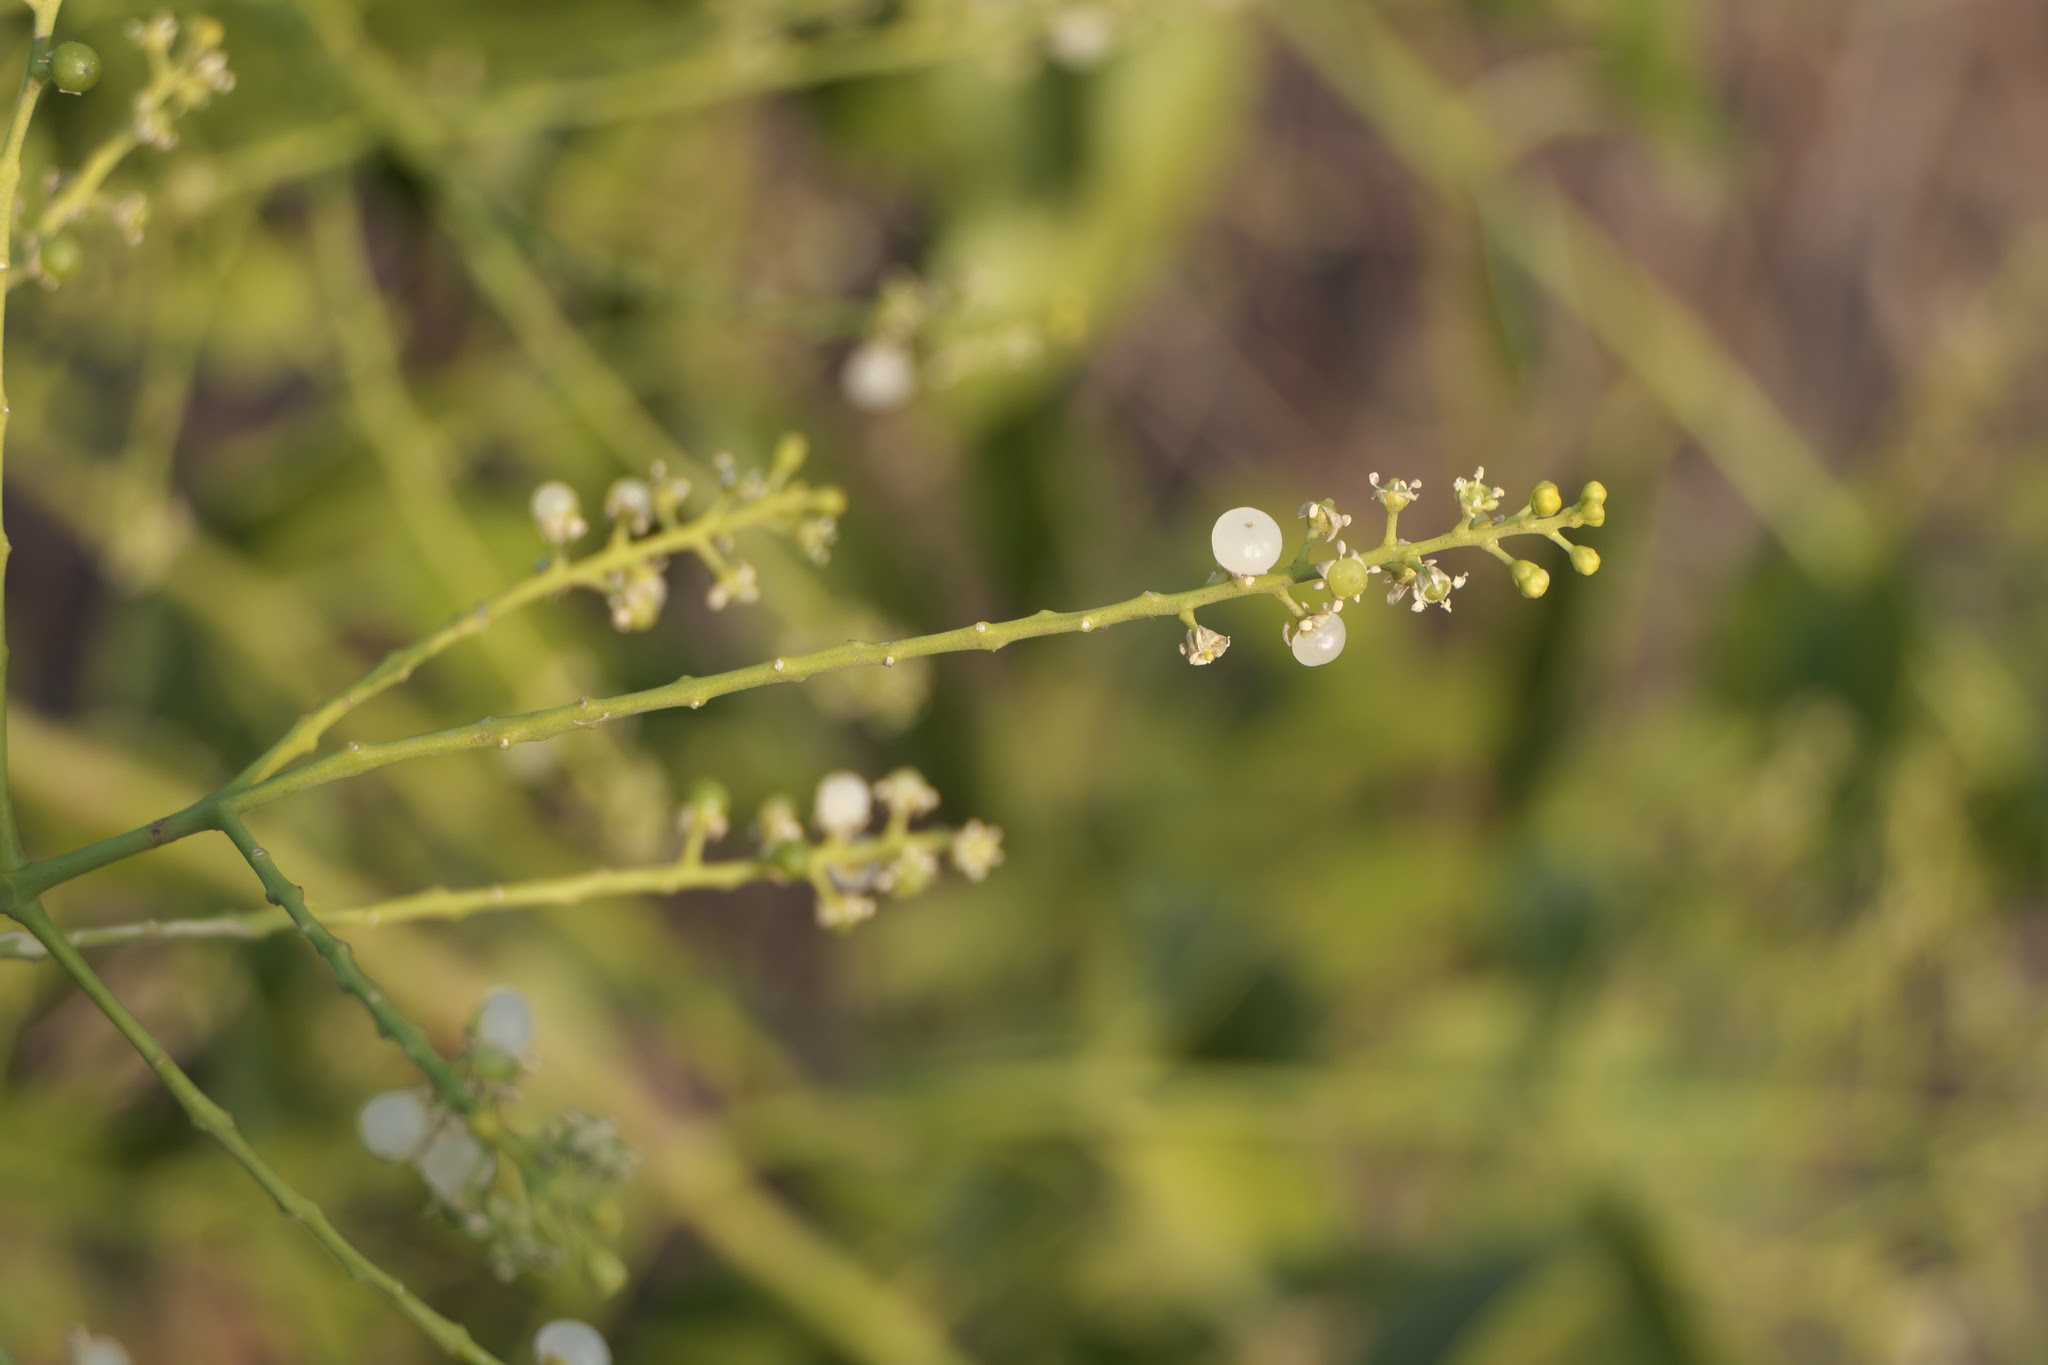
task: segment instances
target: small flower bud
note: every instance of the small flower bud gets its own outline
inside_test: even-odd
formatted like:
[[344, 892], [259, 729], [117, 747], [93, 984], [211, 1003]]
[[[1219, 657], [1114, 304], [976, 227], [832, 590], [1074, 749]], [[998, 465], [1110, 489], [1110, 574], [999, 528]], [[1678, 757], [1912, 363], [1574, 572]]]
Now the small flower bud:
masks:
[[1594, 481], [1585, 485], [1577, 508], [1585, 525], [1597, 527], [1604, 525], [1607, 491], [1601, 483]]
[[842, 393], [853, 406], [869, 412], [888, 412], [904, 406], [916, 393], [918, 382], [916, 362], [908, 349], [895, 341], [875, 339], [863, 343], [850, 353], [841, 372]]
[[919, 771], [908, 766], [895, 770], [873, 785], [874, 795], [894, 814], [912, 819], [931, 813], [939, 806], [940, 796]]
[[1599, 569], [1601, 562], [1599, 554], [1591, 546], [1579, 545], [1572, 548], [1570, 557], [1573, 567], [1579, 574], [1590, 576]]
[[678, 815], [679, 830], [686, 838], [701, 829], [709, 841], [719, 840], [729, 832], [729, 796], [721, 783], [707, 779], [696, 784]]
[[565, 483], [551, 480], [542, 484], [535, 490], [530, 503], [530, 510], [543, 539], [557, 546], [567, 546], [587, 532], [589, 526], [580, 513], [580, 500], [574, 489]]
[[984, 880], [992, 869], [1003, 862], [1002, 829], [971, 818], [956, 833], [950, 850], [952, 859], [957, 869], [970, 880], [978, 883]]
[[653, 494], [648, 485], [640, 479], [627, 477], [615, 480], [607, 493], [604, 508], [607, 518], [616, 523], [623, 522], [633, 535], [644, 535], [650, 527], [654, 512]]
[[791, 800], [783, 796], [775, 796], [764, 802], [757, 815], [756, 828], [764, 849], [791, 842], [803, 843], [805, 832]]
[[1547, 518], [1555, 515], [1561, 510], [1562, 504], [1561, 494], [1553, 482], [1546, 480], [1536, 485], [1529, 498], [1529, 508], [1538, 518]]
[[1528, 560], [1516, 560], [1510, 570], [1514, 581], [1523, 596], [1533, 599], [1541, 597], [1547, 590], [1550, 583], [1550, 574], [1540, 566]]

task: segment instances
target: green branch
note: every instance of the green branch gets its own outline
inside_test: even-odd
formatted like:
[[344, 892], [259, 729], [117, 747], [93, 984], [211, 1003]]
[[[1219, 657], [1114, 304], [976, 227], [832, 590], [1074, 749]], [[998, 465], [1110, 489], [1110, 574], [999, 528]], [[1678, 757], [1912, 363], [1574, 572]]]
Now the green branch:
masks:
[[290, 881], [233, 810], [221, 809], [217, 813], [218, 826], [231, 839], [260, 879], [272, 904], [280, 907], [327, 963], [344, 991], [356, 997], [370, 1014], [381, 1036], [391, 1039], [431, 1082], [441, 1102], [453, 1111], [466, 1115], [479, 1108], [476, 1099], [464, 1085], [455, 1067], [435, 1050], [423, 1030], [400, 1013], [373, 980], [357, 965], [352, 948], [329, 931], [306, 907], [303, 889]]
[[[595, 870], [569, 876], [460, 888], [437, 888], [324, 913], [319, 920], [328, 927], [387, 927], [420, 922], [464, 919], [474, 915], [547, 906], [567, 906], [610, 897], [674, 894], [691, 890], [733, 890], [749, 884], [790, 882], [790, 870], [766, 859], [748, 858], [701, 862], [685, 860], [643, 867]], [[77, 948], [113, 947], [142, 942], [199, 939], [259, 940], [294, 927], [294, 920], [282, 907], [166, 921], [152, 920], [71, 930], [66, 937]], [[952, 829], [934, 827], [901, 836], [889, 835], [857, 845], [812, 850], [813, 866], [887, 863], [914, 846], [936, 853], [950, 843]], [[0, 960], [44, 961], [49, 954], [32, 934], [20, 931], [0, 934]], [[796, 879], [808, 879], [809, 867]]]
[[[1031, 616], [883, 643], [851, 641], [839, 646], [604, 699], [585, 698], [571, 704], [343, 750], [257, 782], [237, 782], [155, 822], [68, 853], [29, 864], [4, 879], [12, 896], [26, 900], [77, 876], [169, 842], [217, 827], [223, 813], [240, 813], [305, 790], [415, 759], [542, 741], [646, 712], [687, 706], [694, 709], [717, 697], [858, 667], [891, 666], [904, 659], [971, 651], [992, 651], [1022, 640], [1098, 630], [1135, 621], [1179, 617], [1181, 613], [1246, 596], [1287, 595], [1296, 584], [1317, 579], [1305, 556], [1287, 569], [1248, 579], [1229, 579], [1175, 594], [1145, 593], [1124, 602], [1064, 613], [1045, 610]], [[1546, 519], [1522, 512], [1501, 522], [1462, 527], [1424, 542], [1379, 546], [1356, 554], [1363, 564], [1375, 566], [1414, 561], [1449, 549], [1494, 547], [1501, 539], [1524, 535], [1546, 535], [1587, 524], [1587, 511], [1571, 506]], [[399, 651], [357, 685], [393, 686], [416, 662], [414, 652], [437, 642], [434, 652], [473, 630], [460, 620], [422, 645]], [[312, 716], [330, 721], [348, 709], [353, 688]], [[537, 596], [531, 580], [512, 591]], [[309, 737], [297, 745], [302, 753], [314, 742]], [[563, 569], [582, 569], [600, 556]]]
[[[837, 490], [794, 486], [745, 503], [718, 504], [691, 522], [634, 540], [615, 542], [581, 560], [557, 562], [460, 615], [437, 632], [393, 652], [350, 685], [293, 724], [290, 730], [223, 790], [232, 791], [260, 784], [294, 759], [312, 751], [326, 731], [357, 706], [408, 679], [417, 668], [460, 641], [479, 635], [500, 617], [539, 600], [578, 587], [601, 590], [610, 574], [653, 558], [706, 549], [719, 537], [808, 514], [837, 515], [843, 508], [843, 497]], [[175, 837], [183, 837], [207, 826], [177, 826]]]
[[465, 1328], [435, 1311], [360, 1252], [332, 1225], [318, 1205], [285, 1182], [240, 1134], [232, 1116], [204, 1094], [133, 1015], [118, 1000], [43, 909], [38, 900], [13, 907], [10, 913], [35, 937], [134, 1048], [197, 1127], [225, 1148], [251, 1175], [287, 1217], [302, 1225], [343, 1267], [351, 1278], [380, 1292], [451, 1357], [471, 1365], [503, 1365], [497, 1358], [477, 1344]]

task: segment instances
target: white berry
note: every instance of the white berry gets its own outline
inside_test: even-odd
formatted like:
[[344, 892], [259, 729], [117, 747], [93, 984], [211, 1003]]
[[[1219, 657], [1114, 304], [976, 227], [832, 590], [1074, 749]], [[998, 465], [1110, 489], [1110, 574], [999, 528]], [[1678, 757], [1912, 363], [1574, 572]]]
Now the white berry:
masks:
[[589, 1324], [577, 1320], [561, 1319], [548, 1322], [539, 1329], [534, 1339], [534, 1351], [538, 1365], [610, 1365], [611, 1353], [602, 1335]]
[[435, 1134], [417, 1160], [417, 1167], [422, 1177], [441, 1199], [452, 1205], [465, 1205], [471, 1192], [489, 1180], [495, 1171], [495, 1160], [458, 1120], [444, 1126]]
[[499, 987], [489, 993], [477, 1010], [473, 1026], [477, 1041], [511, 1057], [519, 1057], [525, 1053], [532, 1040], [535, 1024], [532, 1008], [521, 992], [511, 987]]
[[1301, 664], [1313, 667], [1327, 663], [1337, 658], [1343, 650], [1346, 642], [1346, 630], [1342, 617], [1334, 614], [1325, 614], [1306, 619], [1292, 636], [1290, 643], [1293, 654]]
[[1241, 507], [1225, 513], [1217, 521], [1212, 531], [1212, 548], [1219, 565], [1234, 575], [1259, 575], [1271, 570], [1281, 557], [1284, 535], [1276, 520], [1257, 508]]
[[826, 775], [817, 786], [813, 817], [821, 830], [841, 838], [847, 838], [865, 831], [872, 816], [872, 796], [869, 784], [860, 774], [849, 771], [838, 771]]
[[842, 391], [849, 402], [866, 412], [885, 412], [899, 408], [909, 401], [916, 391], [918, 380], [914, 359], [906, 347], [892, 341], [872, 340], [859, 345], [849, 355], [840, 374]]
[[374, 1156], [387, 1160], [403, 1160], [412, 1156], [426, 1138], [429, 1125], [428, 1113], [422, 1100], [412, 1091], [397, 1090], [379, 1094], [368, 1101], [359, 1112], [357, 1123], [359, 1135], [366, 1149]]
[[73, 1328], [67, 1340], [68, 1354], [67, 1365], [131, 1365], [131, 1356], [119, 1342], [109, 1337], [92, 1336], [81, 1329]]

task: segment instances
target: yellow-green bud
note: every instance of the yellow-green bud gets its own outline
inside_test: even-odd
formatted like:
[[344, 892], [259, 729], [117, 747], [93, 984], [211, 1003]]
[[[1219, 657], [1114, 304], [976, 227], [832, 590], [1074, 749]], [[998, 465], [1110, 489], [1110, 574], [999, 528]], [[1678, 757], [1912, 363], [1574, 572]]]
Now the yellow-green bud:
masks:
[[1540, 598], [1547, 590], [1550, 583], [1550, 574], [1540, 566], [1528, 560], [1516, 560], [1512, 566], [1511, 574], [1518, 589], [1526, 598]]
[[91, 47], [78, 41], [67, 41], [58, 45], [51, 51], [49, 58], [50, 81], [61, 91], [72, 94], [81, 94], [95, 86], [100, 78], [102, 67], [100, 55]]
[[790, 840], [779, 844], [768, 851], [768, 860], [778, 873], [791, 880], [801, 879], [808, 874], [811, 849], [803, 840]]
[[584, 1269], [593, 1288], [601, 1298], [609, 1298], [619, 1292], [627, 1282], [628, 1270], [620, 1258], [609, 1250], [595, 1246], [584, 1249]]
[[1573, 567], [1579, 574], [1590, 576], [1599, 569], [1601, 562], [1599, 554], [1591, 546], [1579, 545], [1572, 548], [1570, 557]]
[[1536, 485], [1529, 498], [1529, 507], [1538, 518], [1547, 518], [1555, 515], [1561, 510], [1562, 504], [1561, 494], [1553, 482], [1546, 480]]
[[1578, 507], [1584, 524], [1597, 527], [1604, 524], [1605, 516], [1604, 506], [1607, 498], [1607, 491], [1601, 482], [1594, 481], [1584, 485]]

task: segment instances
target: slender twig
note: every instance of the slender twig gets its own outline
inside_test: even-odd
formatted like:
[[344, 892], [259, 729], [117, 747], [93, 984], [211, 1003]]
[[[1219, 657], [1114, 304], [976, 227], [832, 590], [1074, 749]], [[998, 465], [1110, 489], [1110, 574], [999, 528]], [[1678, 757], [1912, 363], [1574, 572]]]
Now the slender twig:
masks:
[[[700, 862], [687, 859], [644, 867], [595, 870], [568, 876], [462, 888], [437, 888], [324, 913], [319, 920], [328, 927], [389, 927], [418, 922], [465, 919], [473, 915], [546, 906], [567, 906], [610, 897], [673, 894], [690, 890], [731, 890], [754, 883], [788, 881], [788, 871], [771, 862], [752, 858]], [[197, 939], [258, 940], [293, 927], [292, 917], [282, 907], [185, 919], [143, 921], [71, 930], [66, 937], [80, 949], [127, 945], [140, 942]], [[871, 841], [814, 851], [812, 861], [844, 866], [888, 862], [912, 847], [937, 852], [948, 844], [954, 831], [937, 827], [906, 834], [890, 833]], [[48, 955], [33, 935], [19, 931], [0, 934], [0, 960], [44, 960]]]
[[638, 539], [611, 544], [581, 560], [557, 562], [463, 613], [432, 635], [395, 651], [354, 682], [295, 723], [290, 730], [231, 783], [229, 790], [257, 784], [318, 745], [320, 737], [346, 714], [374, 696], [407, 680], [414, 670], [458, 642], [480, 634], [502, 615], [573, 587], [601, 588], [610, 574], [647, 560], [702, 549], [721, 536], [810, 514], [836, 515], [843, 507], [843, 497], [837, 490], [794, 486], [749, 502], [718, 503], [694, 521]]
[[232, 1116], [202, 1092], [159, 1043], [119, 1001], [42, 908], [38, 900], [14, 907], [10, 913], [44, 946], [157, 1075], [196, 1127], [220, 1143], [249, 1173], [289, 1218], [300, 1224], [342, 1265], [350, 1277], [381, 1292], [448, 1355], [471, 1365], [502, 1365], [496, 1357], [478, 1345], [463, 1326], [439, 1314], [357, 1250], [331, 1223], [318, 1205], [285, 1182], [240, 1134]]
[[[30, 57], [11, 117], [4, 145], [0, 145], [0, 284], [12, 282], [12, 231], [21, 176], [21, 158], [29, 124], [46, 81], [36, 73], [35, 59], [43, 53], [53, 30], [61, 0], [30, 0], [34, 18]], [[26, 860], [6, 776], [5, 712], [8, 656], [5, 639], [4, 606], [0, 606], [0, 870], [12, 871]], [[11, 409], [5, 391], [4, 374], [0, 374], [0, 455], [4, 455], [5, 440]], [[5, 573], [12, 546], [0, 518], [0, 585], [4, 585]], [[4, 336], [6, 289], [0, 287], [0, 336]], [[0, 590], [0, 602], [4, 602], [4, 590]]]
[[307, 908], [303, 889], [290, 881], [233, 810], [220, 810], [217, 817], [219, 827], [231, 839], [260, 879], [272, 904], [279, 906], [327, 963], [344, 991], [358, 999], [373, 1019], [380, 1035], [391, 1039], [430, 1081], [442, 1103], [458, 1113], [467, 1114], [479, 1108], [475, 1097], [464, 1084], [456, 1068], [435, 1050], [422, 1029], [400, 1013], [377, 984], [357, 965], [352, 947], [332, 934]]
[[[21, 868], [3, 880], [14, 897], [30, 898], [70, 879], [135, 854], [216, 827], [221, 812], [245, 812], [292, 794], [408, 760], [541, 741], [645, 712], [702, 705], [713, 698], [858, 667], [891, 666], [904, 659], [970, 651], [992, 651], [1021, 640], [1092, 631], [1135, 621], [1165, 618], [1236, 598], [1269, 594], [1318, 578], [1313, 565], [1301, 561], [1285, 570], [1251, 578], [1232, 578], [1175, 594], [1146, 593], [1122, 602], [1064, 613], [1045, 610], [1031, 616], [883, 643], [855, 642], [604, 699], [585, 698], [575, 703], [344, 750], [256, 782], [241, 780], [145, 826]], [[1368, 566], [1415, 560], [1450, 549], [1490, 547], [1508, 536], [1541, 535], [1585, 525], [1585, 513], [1573, 506], [1549, 518], [1519, 517], [1500, 524], [1464, 527], [1425, 541], [1357, 552]], [[430, 643], [437, 650], [477, 628], [459, 620], [434, 638], [399, 652], [301, 725], [322, 728], [348, 709], [359, 689], [375, 682], [374, 692], [403, 679]], [[561, 569], [566, 581], [584, 582], [602, 554]], [[522, 602], [537, 594], [530, 579], [516, 590]], [[306, 752], [314, 739], [302, 736], [294, 752]], [[604, 554], [625, 552], [646, 542], [632, 542]]]

